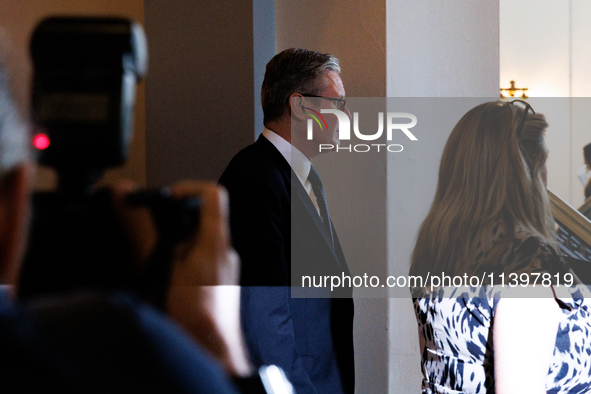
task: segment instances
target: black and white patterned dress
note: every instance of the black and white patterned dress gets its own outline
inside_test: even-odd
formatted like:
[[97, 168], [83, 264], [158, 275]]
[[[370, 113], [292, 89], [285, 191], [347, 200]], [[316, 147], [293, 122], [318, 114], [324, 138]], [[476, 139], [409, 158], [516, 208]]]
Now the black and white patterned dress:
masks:
[[[421, 362], [423, 375], [422, 390], [423, 394], [440, 393], [494, 393], [494, 361], [492, 329], [499, 293], [487, 286], [482, 288], [444, 288], [427, 297], [413, 299], [415, 312], [420, 330], [426, 342]], [[583, 298], [583, 294], [589, 294], [587, 289], [579, 285], [569, 288], [563, 286], [553, 288], [557, 295], [556, 302], [562, 312], [557, 332], [556, 343], [546, 381], [547, 393], [591, 393], [591, 305], [588, 298]], [[563, 272], [568, 268], [555, 252], [538, 238], [524, 231], [518, 231], [514, 239], [509, 261], [502, 269], [506, 272], [532, 273], [539, 272]], [[489, 246], [494, 245], [499, 236], [499, 229], [494, 229]]]

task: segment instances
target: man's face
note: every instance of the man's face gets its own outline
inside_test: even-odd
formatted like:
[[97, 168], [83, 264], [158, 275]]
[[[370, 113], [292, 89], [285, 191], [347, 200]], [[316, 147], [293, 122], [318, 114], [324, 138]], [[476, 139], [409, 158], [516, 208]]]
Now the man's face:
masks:
[[[324, 117], [329, 130], [314, 133], [314, 141], [318, 144], [331, 144], [335, 146], [340, 144], [339, 138], [338, 121], [336, 116], [327, 113]], [[326, 84], [324, 89], [317, 95], [324, 97], [345, 98], [345, 90], [341, 79], [338, 73], [330, 71], [323, 76]], [[339, 109], [339, 101], [327, 99], [317, 99], [321, 109]], [[350, 117], [350, 114], [345, 106], [344, 112]]]
[[[291, 105], [297, 105], [297, 110], [296, 123], [291, 123], [292, 131], [290, 142], [309, 158], [311, 158], [321, 153], [336, 149], [339, 144], [339, 123], [336, 114], [326, 113], [322, 114], [323, 109], [343, 111], [350, 119], [351, 115], [346, 107], [343, 108], [345, 93], [342, 81], [338, 73], [330, 71], [323, 74], [318, 82], [323, 88], [313, 96], [306, 95], [302, 93], [293, 93], [291, 97], [296, 97], [296, 101]], [[311, 123], [313, 137], [309, 139], [308, 127]], [[327, 149], [326, 145], [331, 145], [333, 149]], [[324, 145], [325, 149], [320, 150], [320, 145]]]

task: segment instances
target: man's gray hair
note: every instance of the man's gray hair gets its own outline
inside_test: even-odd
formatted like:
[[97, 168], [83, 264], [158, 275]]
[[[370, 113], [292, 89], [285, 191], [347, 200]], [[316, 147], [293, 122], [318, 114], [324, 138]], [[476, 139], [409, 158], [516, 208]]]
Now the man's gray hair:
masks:
[[29, 158], [29, 146], [28, 129], [27, 125], [23, 122], [11, 93], [9, 85], [7, 69], [0, 58], [0, 181], [2, 181], [7, 172], [19, 165], [25, 163]]
[[265, 124], [270, 121], [277, 120], [285, 114], [290, 94], [297, 93], [317, 95], [324, 89], [323, 73], [331, 71], [341, 73], [338, 59], [331, 55], [298, 48], [290, 48], [274, 56], [267, 65], [261, 93], [261, 99], [264, 115]]

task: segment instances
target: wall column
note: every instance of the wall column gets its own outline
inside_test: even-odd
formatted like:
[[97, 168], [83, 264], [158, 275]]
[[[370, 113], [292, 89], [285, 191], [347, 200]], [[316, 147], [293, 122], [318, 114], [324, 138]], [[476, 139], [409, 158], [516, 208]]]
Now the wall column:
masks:
[[[265, 64], [275, 54], [274, 0], [235, 1], [229, 0], [209, 1], [178, 0], [173, 2], [161, 0], [144, 0], [145, 24], [149, 46], [149, 73], [146, 84], [146, 161], [148, 186], [155, 187], [186, 178], [217, 180], [233, 156], [240, 150], [254, 141], [255, 130], [262, 131], [262, 112], [260, 108], [260, 86]], [[260, 124], [259, 128], [254, 127], [256, 119]]]

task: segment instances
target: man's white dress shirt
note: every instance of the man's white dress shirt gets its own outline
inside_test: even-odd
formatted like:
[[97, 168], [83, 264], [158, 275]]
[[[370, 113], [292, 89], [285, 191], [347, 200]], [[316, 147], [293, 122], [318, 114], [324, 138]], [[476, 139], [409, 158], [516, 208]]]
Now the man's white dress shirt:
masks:
[[265, 128], [262, 134], [266, 138], [271, 142], [287, 161], [308, 194], [317, 212], [322, 220], [316, 198], [312, 189], [310, 181], [308, 179], [311, 167], [311, 162], [304, 154], [282, 137], [267, 128]]

